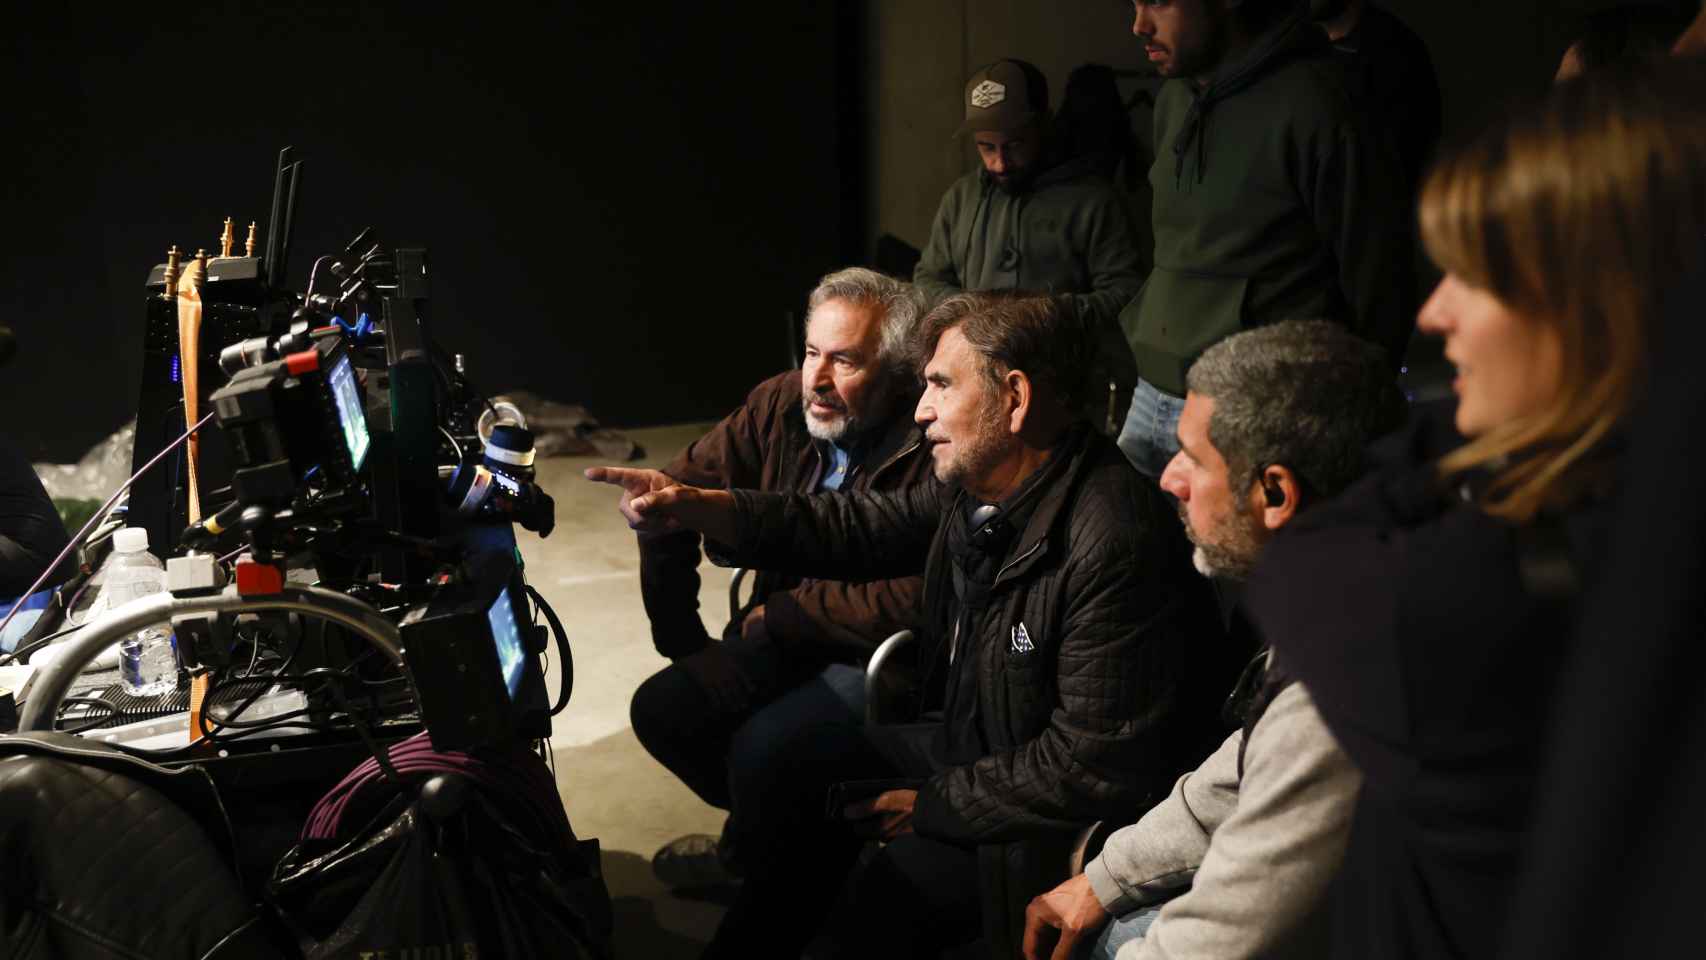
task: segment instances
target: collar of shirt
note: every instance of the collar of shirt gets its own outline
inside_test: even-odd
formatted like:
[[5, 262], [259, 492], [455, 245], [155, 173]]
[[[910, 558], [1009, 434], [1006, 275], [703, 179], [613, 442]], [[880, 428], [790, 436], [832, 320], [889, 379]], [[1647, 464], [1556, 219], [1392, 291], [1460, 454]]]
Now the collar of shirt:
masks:
[[855, 465], [850, 452], [836, 443], [824, 442], [826, 456], [819, 484], [819, 490], [840, 490], [848, 479]]

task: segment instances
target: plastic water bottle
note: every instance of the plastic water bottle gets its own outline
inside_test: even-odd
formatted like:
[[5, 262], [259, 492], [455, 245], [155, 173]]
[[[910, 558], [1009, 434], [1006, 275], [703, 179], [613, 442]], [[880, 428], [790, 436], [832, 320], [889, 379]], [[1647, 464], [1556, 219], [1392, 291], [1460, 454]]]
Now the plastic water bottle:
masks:
[[[107, 578], [91, 610], [91, 618], [165, 589], [165, 568], [161, 561], [148, 552], [148, 538], [146, 528], [132, 527], [116, 531], [113, 537], [114, 552], [102, 569]], [[175, 690], [178, 684], [178, 659], [173, 634], [165, 624], [147, 628], [120, 640], [118, 647], [121, 681], [128, 693], [138, 696], [152, 696]]]
[[126, 637], [119, 644], [121, 681], [126, 691], [134, 696], [149, 697], [176, 691], [179, 683], [179, 662], [174, 633], [164, 626], [154, 626]]

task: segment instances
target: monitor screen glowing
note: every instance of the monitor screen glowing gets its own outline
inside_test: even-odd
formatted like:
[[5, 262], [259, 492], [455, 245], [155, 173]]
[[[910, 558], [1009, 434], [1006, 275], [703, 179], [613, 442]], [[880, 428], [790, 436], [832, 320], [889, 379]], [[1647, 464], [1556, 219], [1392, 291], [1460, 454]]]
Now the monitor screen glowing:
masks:
[[361, 468], [370, 443], [362, 395], [350, 362], [347, 356], [340, 356], [333, 367], [329, 377], [333, 397], [337, 408], [343, 436], [354, 470]]

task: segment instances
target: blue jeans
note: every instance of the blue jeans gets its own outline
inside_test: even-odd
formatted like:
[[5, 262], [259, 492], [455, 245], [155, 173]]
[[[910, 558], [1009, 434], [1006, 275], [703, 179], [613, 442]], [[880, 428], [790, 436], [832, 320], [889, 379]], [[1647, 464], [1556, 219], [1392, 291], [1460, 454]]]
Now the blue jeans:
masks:
[[1121, 947], [1128, 943], [1142, 941], [1163, 905], [1157, 904], [1144, 907], [1130, 913], [1114, 918], [1105, 926], [1092, 947], [1089, 956], [1094, 960], [1114, 960]]
[[1177, 427], [1184, 402], [1183, 398], [1173, 396], [1140, 379], [1136, 386], [1124, 425], [1117, 439], [1118, 446], [1137, 470], [1154, 480], [1158, 480], [1169, 462], [1178, 451]]

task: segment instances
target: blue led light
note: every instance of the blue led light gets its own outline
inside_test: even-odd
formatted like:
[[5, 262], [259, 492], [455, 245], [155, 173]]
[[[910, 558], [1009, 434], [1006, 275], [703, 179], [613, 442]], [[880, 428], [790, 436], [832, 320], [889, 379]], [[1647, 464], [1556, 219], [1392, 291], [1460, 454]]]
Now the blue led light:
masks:
[[175, 384], [181, 382], [181, 366], [180, 355], [174, 354], [171, 361], [171, 382]]

